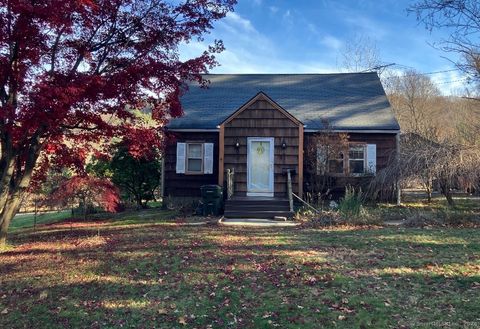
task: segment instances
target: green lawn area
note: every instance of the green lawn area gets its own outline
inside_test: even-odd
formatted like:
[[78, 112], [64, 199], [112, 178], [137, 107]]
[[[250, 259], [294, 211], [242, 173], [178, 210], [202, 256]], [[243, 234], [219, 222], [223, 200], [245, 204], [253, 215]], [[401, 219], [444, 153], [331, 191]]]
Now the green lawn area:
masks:
[[450, 208], [447, 203], [444, 197], [437, 197], [432, 198], [432, 200], [429, 204], [426, 199], [415, 200], [409, 200], [403, 204], [404, 206], [412, 209], [425, 210], [449, 210], [462, 212], [469, 211], [480, 211], [480, 197], [454, 197], [455, 204], [455, 208]]
[[[36, 225], [49, 224], [61, 221], [70, 218], [71, 214], [71, 210], [64, 210], [60, 211], [56, 211], [41, 213], [37, 213]], [[9, 229], [13, 231], [20, 229], [29, 228], [33, 228], [34, 224], [34, 213], [18, 213], [15, 217], [11, 222]]]
[[[101, 213], [88, 215], [87, 221], [108, 220], [113, 225], [139, 224], [144, 223], [159, 223], [167, 221], [177, 220], [175, 211], [164, 211], [159, 208], [139, 210], [129, 210], [118, 213]], [[71, 210], [63, 210], [59, 211], [55, 211], [42, 213], [37, 214], [36, 224], [37, 228], [47, 224], [52, 224], [62, 222], [67, 222], [72, 221]], [[14, 232], [20, 229], [33, 229], [34, 225], [34, 213], [18, 213], [12, 221], [9, 228], [10, 232]], [[75, 221], [79, 218], [73, 220]]]
[[19, 229], [9, 236], [14, 248], [0, 254], [0, 328], [156, 328], [439, 328], [480, 328], [480, 236], [477, 229], [439, 229], [387, 228], [360, 230], [338, 228], [327, 230], [296, 228], [281, 229], [239, 228], [216, 226], [183, 226], [164, 220], [134, 224], [134, 217], [122, 221], [60, 223], [43, 227], [36, 232]]

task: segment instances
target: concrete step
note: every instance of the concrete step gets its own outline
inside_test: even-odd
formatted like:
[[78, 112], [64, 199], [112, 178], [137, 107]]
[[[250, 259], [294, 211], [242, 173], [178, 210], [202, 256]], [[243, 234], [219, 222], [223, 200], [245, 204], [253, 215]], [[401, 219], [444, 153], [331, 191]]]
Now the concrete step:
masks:
[[260, 211], [264, 210], [273, 211], [289, 211], [289, 204], [282, 204], [278, 205], [274, 204], [242, 205], [236, 204], [227, 204], [226, 203], [225, 208], [231, 210], [235, 210], [242, 211], [240, 210], [251, 211]]
[[267, 204], [271, 205], [275, 204], [277, 205], [288, 204], [288, 200], [287, 199], [269, 198], [271, 199], [259, 198], [258, 199], [252, 198], [248, 198], [250, 199], [235, 199], [227, 200], [226, 203], [227, 204], [250, 205]]
[[287, 211], [277, 211], [273, 210], [273, 211], [266, 210], [254, 211], [250, 211], [246, 210], [236, 211], [230, 210], [226, 208], [224, 213], [224, 217], [227, 218], [261, 218], [272, 219], [275, 217], [284, 217], [289, 218], [293, 216], [293, 212]]
[[300, 225], [300, 223], [291, 221], [275, 221], [267, 219], [249, 218], [251, 219], [243, 218], [224, 218], [220, 223], [220, 225], [231, 226], [236, 226], [267, 227], [291, 227], [295, 226]]

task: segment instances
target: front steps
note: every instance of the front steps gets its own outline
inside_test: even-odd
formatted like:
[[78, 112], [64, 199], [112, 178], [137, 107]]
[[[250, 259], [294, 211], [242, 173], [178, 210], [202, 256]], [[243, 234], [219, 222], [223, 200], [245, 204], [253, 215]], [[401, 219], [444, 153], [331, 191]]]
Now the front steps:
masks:
[[288, 199], [284, 198], [254, 197], [234, 197], [231, 199], [226, 201], [224, 215], [225, 218], [244, 218], [267, 219], [273, 219], [276, 217], [284, 217], [289, 218], [293, 216], [293, 212], [290, 212], [289, 203]]

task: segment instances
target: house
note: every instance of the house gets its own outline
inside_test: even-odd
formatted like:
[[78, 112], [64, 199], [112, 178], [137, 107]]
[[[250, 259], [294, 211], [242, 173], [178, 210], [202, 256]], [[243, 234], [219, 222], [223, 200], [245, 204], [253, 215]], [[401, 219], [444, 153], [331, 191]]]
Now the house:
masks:
[[[336, 74], [211, 74], [203, 77], [211, 82], [206, 89], [192, 83], [181, 100], [185, 115], [170, 122], [166, 128], [174, 137], [174, 142], [167, 147], [165, 161], [165, 195], [174, 197], [199, 196], [201, 185], [216, 184], [226, 187], [228, 171], [234, 173], [231, 177], [234, 197], [262, 200], [274, 197], [279, 199], [288, 198], [288, 177], [290, 172], [292, 192], [301, 198], [316, 175], [334, 176], [336, 186], [342, 186], [354, 180], [372, 176], [378, 170], [386, 166], [391, 155], [397, 148], [397, 138], [400, 130], [377, 73], [340, 73]], [[316, 156], [307, 151], [318, 140], [314, 137], [325, 131], [346, 136], [348, 145], [347, 149], [328, 159], [318, 151]]]

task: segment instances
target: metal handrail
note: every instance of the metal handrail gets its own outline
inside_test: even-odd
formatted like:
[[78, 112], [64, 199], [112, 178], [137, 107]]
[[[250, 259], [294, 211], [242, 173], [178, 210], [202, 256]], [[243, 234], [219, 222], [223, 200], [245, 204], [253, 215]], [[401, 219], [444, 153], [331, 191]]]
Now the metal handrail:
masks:
[[294, 193], [292, 191], [292, 195], [295, 197], [301, 202], [305, 205], [310, 209], [316, 212], [317, 214], [320, 213], [320, 210], [317, 209], [308, 203], [300, 197]]
[[300, 197], [293, 192], [292, 185], [291, 171], [289, 168], [287, 171], [287, 183], [288, 195], [290, 211], [293, 212], [293, 197], [297, 198], [297, 199], [309, 208], [317, 213], [321, 213], [320, 212], [319, 210], [315, 208]]

